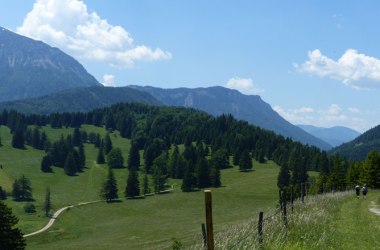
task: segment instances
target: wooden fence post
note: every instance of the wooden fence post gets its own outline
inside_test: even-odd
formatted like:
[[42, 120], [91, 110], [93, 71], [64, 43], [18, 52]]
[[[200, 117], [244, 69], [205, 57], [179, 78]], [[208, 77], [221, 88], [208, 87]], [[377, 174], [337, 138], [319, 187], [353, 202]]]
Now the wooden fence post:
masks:
[[263, 240], [263, 213], [261, 210], [259, 213], [258, 229], [258, 235], [259, 243], [262, 244]]
[[212, 197], [211, 190], [206, 190], [204, 191], [205, 195], [205, 202], [206, 216], [207, 236], [207, 249], [210, 250], [214, 250], [214, 245], [213, 228], [212, 209]]
[[206, 228], [204, 223], [202, 223], [201, 225], [202, 231], [202, 233], [204, 246], [205, 248], [207, 244], [206, 232]]

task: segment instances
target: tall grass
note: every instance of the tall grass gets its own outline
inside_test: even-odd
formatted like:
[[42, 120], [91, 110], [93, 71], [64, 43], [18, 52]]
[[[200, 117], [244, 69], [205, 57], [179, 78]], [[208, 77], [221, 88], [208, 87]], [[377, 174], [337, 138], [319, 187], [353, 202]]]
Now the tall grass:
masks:
[[[258, 218], [251, 218], [244, 223], [232, 227], [228, 230], [218, 234], [215, 237], [215, 248], [218, 249], [324, 249], [331, 244], [334, 239], [334, 228], [330, 225], [340, 208], [340, 204], [349, 198], [352, 198], [352, 192], [341, 192], [337, 193], [331, 193], [323, 195], [310, 196], [306, 197], [304, 203], [298, 200], [294, 202], [293, 212], [289, 203], [287, 209], [288, 213], [287, 218], [287, 227], [285, 225], [282, 214], [279, 209], [265, 212], [263, 226], [263, 242], [261, 245], [258, 240]], [[203, 249], [203, 245], [199, 244], [191, 247], [190, 249]]]

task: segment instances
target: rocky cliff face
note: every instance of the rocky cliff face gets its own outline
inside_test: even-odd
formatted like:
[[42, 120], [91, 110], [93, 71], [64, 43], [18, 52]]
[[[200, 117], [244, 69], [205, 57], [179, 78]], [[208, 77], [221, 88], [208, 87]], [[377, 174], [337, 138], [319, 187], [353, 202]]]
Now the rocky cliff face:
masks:
[[100, 85], [96, 79], [88, 73], [80, 63], [57, 48], [51, 47], [43, 42], [34, 40], [14, 33], [6, 29], [0, 27], [0, 102], [4, 101], [36, 97], [75, 87], [95, 86]]

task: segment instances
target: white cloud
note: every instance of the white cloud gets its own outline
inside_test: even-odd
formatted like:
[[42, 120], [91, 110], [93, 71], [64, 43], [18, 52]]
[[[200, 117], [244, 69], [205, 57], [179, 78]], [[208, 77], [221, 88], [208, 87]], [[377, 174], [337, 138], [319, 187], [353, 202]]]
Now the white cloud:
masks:
[[259, 94], [265, 92], [265, 90], [254, 84], [252, 79], [250, 78], [246, 78], [234, 77], [230, 79], [229, 79], [225, 86], [226, 87], [231, 89], [235, 89], [239, 91], [244, 94]]
[[304, 72], [322, 77], [328, 77], [339, 81], [348, 86], [358, 89], [377, 87], [380, 87], [380, 60], [374, 57], [367, 56], [367, 55], [358, 53], [355, 49], [349, 49], [336, 61], [322, 54], [320, 50], [317, 49], [308, 53], [309, 60], [302, 64], [301, 65], [295, 64], [295, 67], [302, 72]]
[[345, 109], [336, 104], [332, 104], [325, 109], [318, 110], [308, 107], [304, 107], [292, 109], [285, 109], [279, 106], [274, 106], [273, 109], [278, 113], [285, 119], [290, 122], [294, 124], [299, 124], [312, 125], [322, 127], [344, 126], [352, 128], [362, 132], [370, 128], [374, 123], [377, 124], [373, 120], [373, 115], [368, 114], [359, 111], [359, 109], [350, 107]]
[[360, 109], [353, 107], [349, 107], [348, 110], [352, 113], [360, 113]]
[[104, 75], [103, 76], [102, 84], [105, 86], [110, 87], [114, 87], [115, 85], [115, 81], [114, 83], [115, 78], [114, 75], [106, 74]]
[[136, 61], [146, 61], [167, 60], [172, 58], [171, 53], [161, 50], [160, 48], [152, 49], [144, 45], [134, 45], [132, 36], [122, 27], [109, 24], [107, 20], [98, 16], [96, 12], [88, 12], [86, 4], [82, 1], [76, 0], [36, 0], [31, 11], [26, 16], [22, 25], [17, 28], [17, 32], [23, 35], [46, 42], [78, 57], [93, 61], [106, 62], [114, 66], [127, 68], [133, 66]]

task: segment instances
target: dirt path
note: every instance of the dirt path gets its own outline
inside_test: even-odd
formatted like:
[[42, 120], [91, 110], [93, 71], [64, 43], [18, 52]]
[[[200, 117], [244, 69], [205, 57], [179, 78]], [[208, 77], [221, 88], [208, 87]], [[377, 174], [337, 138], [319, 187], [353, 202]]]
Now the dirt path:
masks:
[[[93, 204], [94, 203], [105, 202], [105, 200], [96, 200], [98, 201], [83, 202], [79, 203], [76, 205], [72, 205], [61, 208], [55, 212], [47, 224], [41, 229], [37, 231], [25, 235], [22, 237], [28, 237], [33, 236], [40, 233], [44, 232], [50, 228], [54, 223], [60, 214], [64, 212], [66, 210], [70, 208], [77, 207], [85, 205]], [[160, 191], [161, 195], [163, 193], [166, 193], [174, 190], [174, 186], [172, 184], [171, 189]], [[155, 195], [155, 193], [150, 193], [152, 194], [146, 194], [145, 196], [148, 196]], [[136, 197], [134, 198], [138, 198], [140, 197]], [[145, 197], [144, 196], [140, 196], [143, 197]]]
[[72, 205], [61, 208], [55, 212], [45, 227], [37, 231], [25, 235], [22, 237], [28, 237], [33, 236], [40, 233], [44, 232], [50, 228], [54, 223], [60, 214], [62, 213], [66, 210], [70, 208], [96, 203], [104, 201], [102, 200], [96, 200], [98, 201], [85, 202], [79, 203], [76, 205]]

